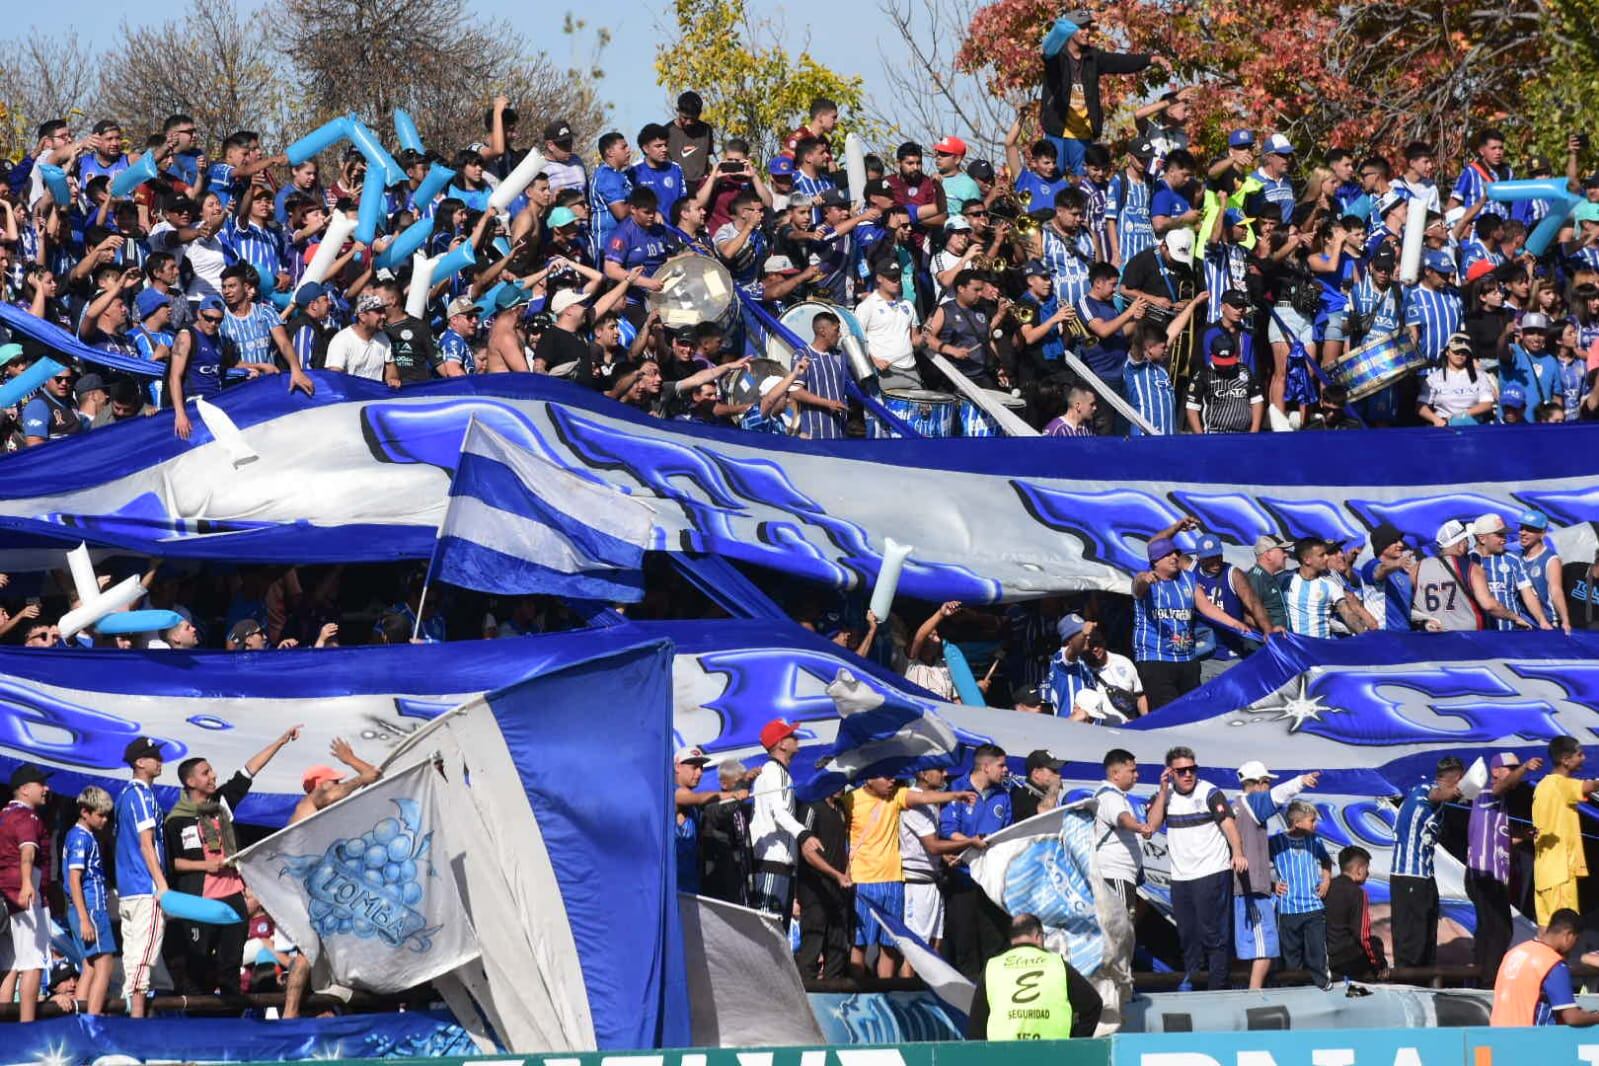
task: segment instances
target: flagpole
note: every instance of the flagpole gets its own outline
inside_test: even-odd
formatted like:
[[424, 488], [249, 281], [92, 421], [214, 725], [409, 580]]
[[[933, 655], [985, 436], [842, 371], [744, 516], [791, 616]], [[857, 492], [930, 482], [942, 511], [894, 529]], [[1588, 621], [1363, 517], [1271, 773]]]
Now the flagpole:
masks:
[[[437, 563], [444, 528], [448, 521], [450, 509], [454, 496], [448, 488], [446, 494], [446, 505], [440, 520], [418, 601], [412, 636], [412, 642], [419, 639], [426, 599], [431, 586], [431, 580]], [[466, 445], [475, 424], [475, 413], [470, 415], [468, 424], [462, 438], [461, 447], [461, 456], [465, 454]], [[456, 473], [461, 465], [459, 456], [456, 471], [451, 473], [451, 488]]]

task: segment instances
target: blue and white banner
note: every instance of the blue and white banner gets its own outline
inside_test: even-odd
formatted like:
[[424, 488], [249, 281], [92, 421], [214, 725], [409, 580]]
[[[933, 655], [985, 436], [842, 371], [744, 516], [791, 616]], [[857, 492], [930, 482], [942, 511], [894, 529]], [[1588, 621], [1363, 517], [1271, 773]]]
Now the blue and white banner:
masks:
[[516, 594], [545, 593], [608, 601], [638, 602], [643, 596], [642, 558], [651, 538], [653, 513], [648, 505], [605, 484], [575, 476], [540, 455], [519, 448], [496, 431], [473, 420], [464, 438], [436, 548], [434, 576], [445, 582], [482, 591]]
[[650, 501], [657, 514], [651, 545], [715, 554], [841, 588], [869, 587], [879, 571], [885, 537], [917, 546], [901, 578], [901, 592], [925, 600], [1001, 601], [1076, 589], [1126, 590], [1150, 537], [1186, 513], [1220, 537], [1232, 562], [1246, 563], [1260, 533], [1361, 539], [1383, 521], [1429, 543], [1444, 520], [1541, 507], [1551, 520], [1556, 545], [1566, 559], [1593, 557], [1599, 502], [1599, 425], [1539, 426], [1274, 435], [1268, 448], [1247, 434], [1196, 438], [808, 441], [648, 418], [572, 383], [536, 375], [500, 375], [411, 386], [397, 393], [376, 382], [319, 374], [314, 399], [264, 380], [225, 390], [215, 398], [260, 459], [236, 471], [230, 453], [198, 425], [187, 443], [172, 436], [169, 415], [140, 419], [0, 460], [0, 524], [12, 549], [88, 542], [143, 554], [250, 561], [368, 561], [430, 557], [467, 426], [473, 419], [577, 477]]
[[479, 946], [449, 865], [436, 792], [439, 770], [426, 762], [363, 789], [239, 853], [236, 866], [263, 907], [313, 964], [325, 957], [335, 982], [378, 993], [409, 990], [479, 957]]
[[867, 897], [858, 898], [890, 938], [918, 976], [946, 1005], [963, 1015], [969, 1015], [976, 988], [975, 984], [953, 967], [936, 951], [906, 926], [902, 920], [888, 913]]

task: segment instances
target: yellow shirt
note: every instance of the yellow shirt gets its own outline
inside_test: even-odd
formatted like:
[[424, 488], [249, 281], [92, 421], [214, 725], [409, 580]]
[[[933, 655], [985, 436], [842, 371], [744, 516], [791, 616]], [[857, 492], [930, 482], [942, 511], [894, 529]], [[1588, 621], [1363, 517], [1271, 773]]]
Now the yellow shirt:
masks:
[[1541, 780], [1534, 790], [1532, 818], [1536, 830], [1534, 878], [1536, 888], [1542, 890], [1588, 875], [1576, 806], [1584, 799], [1582, 780], [1552, 773]]
[[1063, 118], [1063, 137], [1081, 140], [1092, 140], [1092, 128], [1089, 119], [1085, 93], [1081, 82], [1073, 82], [1066, 112]]
[[850, 848], [849, 875], [857, 883], [899, 882], [903, 880], [899, 837], [900, 815], [906, 808], [907, 790], [899, 788], [890, 799], [883, 799], [862, 788], [847, 793], [844, 798], [850, 821]]

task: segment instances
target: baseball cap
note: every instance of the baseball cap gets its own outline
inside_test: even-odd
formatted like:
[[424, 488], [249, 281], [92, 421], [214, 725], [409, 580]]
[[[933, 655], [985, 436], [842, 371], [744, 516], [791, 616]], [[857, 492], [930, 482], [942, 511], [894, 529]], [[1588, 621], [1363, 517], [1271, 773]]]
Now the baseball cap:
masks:
[[1024, 265], [1022, 271], [1023, 276], [1051, 276], [1051, 272], [1049, 268], [1042, 260], [1036, 259], [1030, 259]]
[[1247, 309], [1249, 302], [1247, 293], [1238, 289], [1229, 289], [1221, 297], [1221, 303], [1234, 307]]
[[893, 197], [893, 191], [886, 178], [878, 178], [867, 181], [863, 188], [863, 196], [868, 197], [874, 196], [885, 197]]
[[202, 313], [207, 312], [213, 312], [224, 313], [226, 309], [225, 305], [220, 296], [214, 295], [207, 295], [200, 300], [197, 311]]
[[151, 288], [147, 288], [140, 291], [134, 301], [137, 319], [141, 322], [153, 314], [162, 307], [171, 305], [171, 299], [169, 295]]
[[1287, 137], [1279, 133], [1274, 133], [1266, 138], [1263, 150], [1265, 154], [1273, 154], [1283, 156], [1292, 156], [1295, 152], [1294, 147]]
[[564, 120], [557, 120], [549, 123], [544, 127], [543, 136], [545, 140], [554, 142], [564, 147], [573, 140], [574, 134], [568, 122]]
[[1246, 215], [1240, 208], [1227, 208], [1223, 215], [1224, 224], [1228, 226], [1243, 225], [1248, 225], [1256, 220]]
[[1473, 347], [1469, 334], [1460, 331], [1451, 335], [1446, 342], [1446, 351], [1452, 351], [1457, 350], [1472, 353]]
[[91, 372], [85, 374], [74, 383], [74, 396], [81, 401], [89, 393], [96, 390], [106, 390], [106, 385], [103, 379], [99, 374]]
[[1147, 559], [1151, 563], [1175, 553], [1179, 550], [1172, 538], [1162, 537], [1157, 537], [1148, 543], [1146, 551]]
[[1013, 691], [1013, 702], [1028, 705], [1041, 705], [1046, 702], [1046, 695], [1043, 689], [1037, 685], [1025, 685]]
[[1255, 137], [1253, 131], [1248, 129], [1235, 129], [1228, 134], [1228, 146], [1235, 148], [1252, 146], [1255, 142]]
[[569, 207], [561, 206], [552, 210], [547, 220], [547, 224], [550, 229], [554, 229], [574, 224], [579, 220]]
[[1400, 543], [1404, 541], [1404, 534], [1396, 527], [1386, 522], [1373, 529], [1370, 538], [1373, 555], [1380, 555], [1395, 543]]
[[1192, 555], [1197, 551], [1199, 546], [1199, 538], [1187, 531], [1177, 533], [1172, 539], [1181, 553]]
[[1179, 263], [1187, 265], [1191, 265], [1193, 261], [1194, 235], [1193, 231], [1185, 228], [1176, 228], [1168, 231], [1164, 237], [1164, 242], [1173, 259]]
[[791, 176], [796, 169], [792, 157], [780, 155], [774, 157], [769, 163], [768, 168], [769, 174], [773, 176]]
[[1086, 623], [1080, 614], [1071, 613], [1062, 617], [1057, 624], [1057, 633], [1060, 640], [1063, 644], [1082, 631]]
[[1572, 217], [1577, 223], [1590, 222], [1599, 222], [1599, 205], [1591, 202], [1584, 202], [1576, 207]]
[[551, 313], [558, 316], [573, 305], [580, 304], [588, 300], [588, 294], [571, 289], [562, 289], [549, 299], [549, 308]]
[[1268, 534], [1264, 534], [1256, 538], [1253, 547], [1254, 553], [1258, 556], [1275, 549], [1288, 550], [1292, 548], [1292, 542], [1284, 538]]
[[1447, 548], [1459, 543], [1471, 534], [1471, 530], [1465, 523], [1458, 520], [1448, 520], [1440, 527], [1435, 538], [1436, 544], [1441, 548]]
[[987, 160], [974, 160], [967, 165], [966, 172], [973, 180], [982, 181], [992, 181], [995, 177], [995, 171], [992, 163]]
[[309, 793], [313, 792], [323, 783], [340, 781], [344, 776], [342, 772], [335, 768], [324, 764], [318, 764], [307, 769], [302, 776], [302, 788], [304, 792]]
[[821, 206], [829, 206], [848, 207], [850, 202], [848, 197], [843, 191], [836, 188], [830, 188], [822, 192], [818, 198]]
[[1141, 160], [1147, 161], [1154, 158], [1156, 154], [1156, 148], [1149, 140], [1141, 139], [1131, 144], [1129, 148], [1130, 154]]
[[161, 746], [158, 742], [146, 736], [141, 736], [136, 738], [125, 747], [122, 760], [131, 767], [139, 760], [143, 758], [154, 758], [159, 760], [163, 758]]
[[933, 151], [937, 154], [964, 156], [968, 150], [964, 141], [954, 136], [946, 136], [933, 145]]
[[1500, 393], [1499, 402], [1502, 408], [1519, 409], [1524, 409], [1527, 405], [1525, 392], [1521, 386], [1510, 384], [1503, 387]]
[[1495, 265], [1486, 259], [1479, 259], [1471, 264], [1465, 272], [1465, 281], [1469, 283], [1473, 282], [1494, 272]]
[[798, 269], [786, 255], [772, 255], [765, 260], [761, 272], [769, 274], [775, 273], [780, 274], [788, 274], [797, 273]]
[[1528, 312], [1522, 316], [1519, 325], [1520, 330], [1524, 332], [1531, 330], [1533, 331], [1546, 332], [1553, 328], [1553, 324], [1548, 316], [1540, 312]]
[[698, 118], [701, 114], [704, 106], [702, 97], [696, 92], [690, 90], [680, 94], [676, 102], [676, 109], [679, 113], [687, 115], [692, 118]]
[[1237, 770], [1238, 779], [1242, 782], [1261, 780], [1277, 780], [1279, 776], [1270, 772], [1263, 762], [1259, 760], [1250, 760], [1241, 765]]
[[1490, 771], [1501, 768], [1513, 768], [1521, 765], [1519, 756], [1512, 752], [1497, 753], [1490, 757], [1488, 767]]
[[1369, 264], [1373, 269], [1392, 270], [1396, 265], [1396, 256], [1391, 246], [1384, 244], [1372, 255]]
[[946, 223], [944, 228], [948, 231], [952, 232], [965, 231], [970, 231], [972, 227], [969, 222], [965, 217], [957, 215], [949, 219]]
[[318, 282], [308, 282], [303, 284], [295, 291], [294, 302], [303, 307], [308, 305], [315, 300], [327, 294], [328, 290], [326, 286]]
[[1217, 558], [1223, 556], [1223, 549], [1221, 543], [1217, 537], [1207, 534], [1199, 538], [1195, 553], [1198, 559]]
[[[785, 375], [771, 374], [760, 380], [757, 392], [764, 397], [782, 384]], [[803, 386], [796, 380], [789, 385], [788, 391], [797, 391]]]
[[1454, 259], [1447, 253], [1440, 250], [1429, 250], [1423, 258], [1425, 268], [1447, 275], [1453, 275], [1456, 270]]
[[407, 148], [402, 150], [397, 154], [396, 159], [402, 169], [408, 170], [415, 166], [421, 165], [428, 162], [428, 158], [425, 152]]
[[1521, 513], [1518, 517], [1518, 525], [1524, 529], [1547, 530], [1549, 522], [1547, 515], [1537, 509], [1529, 509]]
[[447, 307], [447, 316], [470, 315], [478, 312], [477, 306], [470, 296], [462, 295], [453, 299]]
[[1239, 356], [1235, 339], [1223, 332], [1212, 339], [1208, 352], [1211, 363], [1216, 366], [1229, 367], [1237, 365], [1239, 361]]
[[1379, 217], [1384, 216], [1396, 206], [1406, 202], [1409, 198], [1406, 194], [1398, 190], [1391, 190], [1378, 200], [1376, 207], [1376, 211]]
[[356, 314], [374, 311], [386, 311], [385, 300], [375, 293], [365, 293], [358, 297], [355, 309]]
[[262, 633], [262, 627], [257, 621], [251, 618], [246, 618], [235, 623], [229, 631], [226, 639], [228, 644], [240, 644], [251, 636]]
[[783, 740], [797, 732], [797, 727], [783, 719], [774, 719], [761, 728], [759, 739], [762, 746], [769, 751]]
[[1046, 768], [1058, 771], [1066, 764], [1064, 760], [1057, 757], [1047, 749], [1039, 749], [1030, 752], [1026, 759], [1026, 770], [1030, 771], [1041, 768]]
[[23, 763], [12, 774], [9, 781], [10, 787], [14, 790], [26, 784], [44, 784], [51, 775], [50, 772], [33, 763]]
[[515, 283], [508, 283], [499, 289], [494, 302], [496, 312], [515, 309], [531, 301], [532, 297], [528, 290]]
[[712, 760], [704, 754], [703, 750], [698, 746], [690, 746], [678, 750], [675, 755], [674, 764], [678, 765], [687, 764], [702, 766], [709, 764]]

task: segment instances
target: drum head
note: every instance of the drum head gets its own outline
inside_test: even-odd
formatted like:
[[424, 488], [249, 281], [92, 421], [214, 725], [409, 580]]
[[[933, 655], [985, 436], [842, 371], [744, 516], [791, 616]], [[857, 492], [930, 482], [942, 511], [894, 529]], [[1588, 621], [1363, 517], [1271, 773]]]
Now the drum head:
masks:
[[759, 403], [761, 397], [759, 389], [760, 383], [772, 376], [785, 377], [791, 369], [787, 366], [770, 359], [755, 359], [750, 362], [745, 369], [737, 374], [727, 388], [728, 402], [734, 404]]
[[1012, 410], [1021, 410], [1025, 408], [1025, 400], [1019, 396], [1014, 396], [1009, 392], [998, 390], [984, 389], [983, 391], [992, 401]]
[[[805, 300], [787, 309], [780, 317], [779, 321], [797, 336], [801, 342], [808, 343], [813, 339], [814, 333], [812, 323], [817, 314], [825, 311], [839, 317], [841, 330], [853, 334], [864, 346], [866, 342], [864, 331], [854, 313], [841, 306], [815, 300]], [[768, 335], [766, 343], [766, 357], [789, 367], [792, 362], [792, 351], [789, 345], [774, 335]]]
[[956, 397], [952, 394], [923, 389], [886, 389], [883, 394], [892, 399], [913, 403], [939, 405], [955, 403]]
[[736, 298], [731, 274], [724, 265], [709, 256], [691, 253], [669, 258], [654, 277], [662, 282], [662, 290], [647, 292], [645, 298], [648, 306], [659, 313], [662, 322], [667, 328], [678, 329], [708, 321], [721, 322], [732, 312]]

